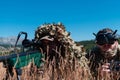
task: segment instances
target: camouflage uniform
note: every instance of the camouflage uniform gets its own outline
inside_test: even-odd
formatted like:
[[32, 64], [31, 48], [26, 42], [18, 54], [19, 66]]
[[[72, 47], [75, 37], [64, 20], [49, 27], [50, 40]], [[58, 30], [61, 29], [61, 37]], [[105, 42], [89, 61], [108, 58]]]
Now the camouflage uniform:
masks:
[[[94, 78], [95, 76], [95, 80], [99, 79], [97, 78], [99, 74], [99, 67], [105, 63], [114, 63], [115, 61], [119, 61], [120, 63], [120, 46], [118, 46], [116, 53], [116, 54], [113, 58], [107, 59], [105, 57], [102, 53], [99, 47], [95, 46], [97, 47], [95, 47], [90, 51], [91, 52], [87, 54], [86, 57], [87, 57], [89, 61], [89, 65], [91, 72], [91, 73], [93, 76]], [[120, 72], [120, 71], [119, 70], [119, 72]]]

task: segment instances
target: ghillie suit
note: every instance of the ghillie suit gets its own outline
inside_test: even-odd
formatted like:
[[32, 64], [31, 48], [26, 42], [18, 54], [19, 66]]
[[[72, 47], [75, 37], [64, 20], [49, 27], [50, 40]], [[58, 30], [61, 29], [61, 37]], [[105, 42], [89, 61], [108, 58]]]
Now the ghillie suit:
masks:
[[[89, 80], [90, 78], [89, 69], [87, 65], [87, 59], [85, 57], [86, 52], [85, 51], [83, 47], [84, 46], [79, 45], [75, 45], [77, 44], [70, 38], [70, 33], [65, 30], [65, 26], [61, 23], [56, 24], [52, 23], [54, 24], [45, 24], [38, 27], [35, 33], [35, 42], [41, 42], [42, 44], [42, 46], [37, 48], [45, 55], [44, 62], [44, 66], [42, 68], [42, 77], [39, 79], [46, 80], [84, 80]], [[41, 73], [41, 70], [40, 71]]]
[[[116, 47], [116, 55], [112, 58], [107, 59], [102, 53], [102, 52], [99, 47], [95, 46], [90, 52], [90, 54], [89, 52], [86, 56], [90, 62], [89, 64], [91, 71], [91, 73], [94, 78], [94, 80], [120, 80], [120, 65], [119, 67], [120, 61], [119, 63], [120, 59], [120, 44], [117, 49]], [[111, 72], [108, 74], [101, 74], [103, 75], [100, 74], [101, 68], [103, 64], [108, 63], [109, 61], [110, 67]]]
[[[33, 42], [37, 44], [34, 44], [33, 43], [32, 49], [39, 50], [41, 54], [43, 54], [44, 57], [42, 59], [43, 63], [38, 68], [35, 64], [36, 60], [35, 62], [33, 58], [32, 60], [29, 64], [25, 66], [20, 68], [22, 71], [22, 72], [18, 69], [14, 69], [14, 67], [11, 69], [10, 70], [12, 71], [13, 75], [14, 76], [8, 75], [10, 78], [7, 77], [7, 79], [6, 78], [6, 76], [3, 80], [11, 80], [15, 80], [20, 77], [21, 80], [91, 80], [91, 77], [88, 66], [87, 67], [87, 62], [88, 62], [86, 58], [85, 57], [86, 52], [85, 51], [82, 45], [77, 45], [70, 37], [70, 33], [65, 30], [65, 26], [63, 24], [59, 23], [57, 24], [46, 24], [39, 26], [35, 32], [35, 37], [33, 40]], [[19, 77], [16, 72], [16, 70], [18, 70], [17, 72], [21, 72], [21, 74]], [[30, 41], [25, 39], [23, 42], [25, 41], [29, 42]], [[28, 55], [27, 58], [31, 56], [29, 55]], [[27, 54], [27, 52], [24, 53]], [[24, 59], [23, 62], [25, 62]], [[31, 46], [30, 49], [31, 51]], [[5, 71], [4, 73], [6, 73]], [[38, 61], [39, 63], [39, 60]], [[6, 69], [5, 70], [6, 72]]]

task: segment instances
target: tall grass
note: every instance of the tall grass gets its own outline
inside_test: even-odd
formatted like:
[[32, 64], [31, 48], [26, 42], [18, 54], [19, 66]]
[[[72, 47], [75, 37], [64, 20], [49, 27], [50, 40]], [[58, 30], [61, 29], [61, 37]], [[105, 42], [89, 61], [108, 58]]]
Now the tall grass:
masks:
[[[78, 58], [76, 56], [72, 56], [71, 58], [71, 53], [66, 47], [65, 51], [61, 51], [61, 49], [58, 49], [56, 46], [56, 49], [53, 49], [57, 55], [53, 55], [53, 59], [52, 60], [48, 59], [50, 58], [49, 51], [49, 50], [53, 48], [46, 47], [46, 51], [44, 53], [43, 49], [40, 49], [42, 53], [43, 54], [47, 54], [46, 59], [44, 58], [42, 59], [44, 63], [40, 66], [42, 67], [37, 68], [34, 64], [34, 62], [29, 63], [29, 65], [22, 68], [21, 67], [22, 71], [22, 75], [20, 75], [21, 80], [114, 80], [119, 80], [120, 74], [119, 76], [120, 72], [114, 72], [115, 76], [114, 77], [113, 73], [107, 74], [101, 74], [105, 76], [104, 77], [102, 76], [98, 73], [98, 74], [97, 79], [96, 79], [93, 77], [92, 76], [89, 69], [90, 66], [85, 65], [87, 64], [87, 60], [85, 60], [84, 55], [82, 57]], [[16, 80], [17, 78], [16, 68], [15, 70], [13, 67], [12, 71], [14, 75], [12, 77], [8, 72], [7, 74], [7, 78], [5, 79], [6, 75], [6, 73], [7, 69], [2, 67], [0, 67], [1, 70], [0, 75], [0, 80], [12, 80]], [[64, 53], [64, 57], [60, 54], [63, 53]], [[98, 69], [98, 71], [99, 73], [100, 69]]]

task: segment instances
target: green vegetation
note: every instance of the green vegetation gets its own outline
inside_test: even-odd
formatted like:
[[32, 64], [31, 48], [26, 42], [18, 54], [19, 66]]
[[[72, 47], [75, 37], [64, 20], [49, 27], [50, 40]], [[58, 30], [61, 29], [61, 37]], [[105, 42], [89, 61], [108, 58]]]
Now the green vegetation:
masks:
[[[95, 41], [93, 40], [85, 40], [87, 41], [83, 41], [75, 42], [79, 45], [83, 45], [86, 51], [89, 52], [89, 50], [93, 48], [95, 45]], [[120, 39], [118, 41], [120, 44]]]
[[[89, 52], [89, 50], [93, 48], [95, 45], [95, 41], [93, 40], [83, 40], [85, 41], [80, 41], [76, 42], [78, 46], [79, 45], [83, 45], [86, 51]], [[0, 46], [2, 46], [6, 48], [11, 47], [9, 46], [14, 47], [13, 45], [9, 45], [5, 44], [7, 45], [3, 44], [4, 45], [0, 44]], [[21, 47], [21, 45], [16, 45], [19, 47]], [[119, 42], [120, 44], [120, 39], [118, 40]]]
[[82, 45], [83, 45], [86, 51], [89, 52], [90, 49], [95, 46], [95, 44], [94, 40], [88, 40], [84, 41], [76, 42], [77, 44]]

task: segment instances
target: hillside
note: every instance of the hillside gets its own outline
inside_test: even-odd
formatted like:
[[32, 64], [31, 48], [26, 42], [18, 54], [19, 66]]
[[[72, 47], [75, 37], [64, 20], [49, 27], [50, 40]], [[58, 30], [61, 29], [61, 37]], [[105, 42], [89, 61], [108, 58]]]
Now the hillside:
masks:
[[90, 49], [95, 46], [95, 44], [94, 40], [86, 40], [84, 41], [83, 41], [75, 42], [80, 45], [83, 45], [86, 51], [89, 52]]
[[[93, 40], [86, 40], [84, 41], [83, 41], [75, 42], [80, 45], [83, 45], [87, 52], [89, 52], [90, 49], [95, 46], [95, 41]], [[120, 39], [118, 41], [120, 44]]]
[[[0, 45], [15, 45], [15, 44], [17, 37], [0, 37]], [[20, 44], [22, 40], [21, 38], [18, 42], [18, 44]]]
[[[14, 51], [14, 47], [17, 37], [0, 37], [0, 55], [6, 53], [4, 54], [9, 53], [13, 51]], [[21, 43], [22, 39], [21, 38], [18, 42], [18, 46], [22, 44]], [[16, 48], [21, 49], [19, 47]]]

